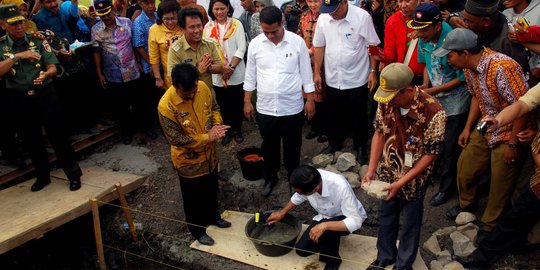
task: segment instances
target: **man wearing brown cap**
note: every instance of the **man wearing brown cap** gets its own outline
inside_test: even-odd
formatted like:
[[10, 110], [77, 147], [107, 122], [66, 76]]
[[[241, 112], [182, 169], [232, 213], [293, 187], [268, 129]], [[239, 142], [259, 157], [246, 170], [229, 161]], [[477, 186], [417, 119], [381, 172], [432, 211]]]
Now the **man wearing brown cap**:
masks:
[[18, 126], [18, 130], [23, 139], [23, 143], [29, 154], [36, 171], [36, 181], [31, 188], [32, 192], [39, 191], [50, 183], [50, 166], [48, 160], [48, 155], [42, 131], [43, 128], [57, 155], [59, 162], [70, 182], [70, 190], [74, 191], [81, 187], [80, 178], [82, 174], [75, 156], [74, 152], [64, 131], [60, 107], [56, 93], [51, 84], [53, 77], [58, 73], [55, 66], [58, 62], [47, 41], [28, 36], [25, 32], [24, 18], [15, 4], [0, 6], [0, 25], [8, 34], [0, 38], [0, 48], [4, 51], [0, 55], [0, 76], [5, 77], [7, 92], [12, 114]]
[[[383, 190], [389, 191], [387, 197], [379, 202], [379, 218], [380, 224], [377, 242], [377, 258], [368, 269], [381, 269], [395, 263], [394, 269], [411, 269], [417, 253], [423, 214], [423, 202], [428, 180], [432, 173], [433, 163], [443, 146], [446, 119], [446, 115], [440, 104], [432, 97], [412, 85], [414, 74], [409, 67], [401, 63], [393, 63], [384, 68], [380, 76], [380, 86], [373, 98], [379, 103], [375, 121], [375, 132], [372, 139], [371, 154], [367, 172], [362, 181], [362, 185], [369, 185], [371, 181], [376, 179], [376, 172], [378, 167], [378, 180], [391, 184]], [[402, 225], [402, 233], [398, 249], [396, 243], [398, 237], [400, 212], [403, 216]]]

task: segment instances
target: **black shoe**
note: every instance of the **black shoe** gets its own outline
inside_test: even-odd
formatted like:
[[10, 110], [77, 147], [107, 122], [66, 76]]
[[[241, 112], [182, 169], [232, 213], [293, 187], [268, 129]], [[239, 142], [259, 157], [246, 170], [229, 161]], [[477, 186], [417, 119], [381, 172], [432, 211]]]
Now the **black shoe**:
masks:
[[81, 188], [81, 182], [80, 177], [78, 177], [72, 180], [70, 178], [70, 183], [69, 188], [71, 191], [75, 191]]
[[327, 262], [324, 268], [324, 270], [338, 270], [341, 263], [341, 260], [337, 261]]
[[458, 206], [455, 206], [446, 212], [446, 215], [448, 219], [453, 220], [462, 212], [475, 212], [476, 210], [476, 205], [470, 205], [464, 208], [461, 208], [460, 205], [456, 205]]
[[214, 245], [215, 241], [208, 235], [205, 233], [202, 234], [202, 235], [197, 238], [197, 240], [200, 244], [210, 246]]
[[491, 232], [489, 231], [483, 230], [485, 229], [482, 229], [478, 230], [476, 239], [475, 240], [474, 245], [478, 248], [480, 246], [481, 242], [488, 238], [490, 236]]
[[369, 161], [367, 153], [365, 150], [365, 148], [359, 147], [357, 150], [357, 159], [356, 157], [357, 162], [361, 165], [366, 165], [368, 162]]
[[46, 178], [48, 179], [40, 179], [36, 180], [36, 182], [31, 186], [31, 190], [32, 192], [36, 192], [42, 189], [46, 186], [50, 184], [51, 182], [50, 178]]
[[218, 219], [220, 220], [217, 220], [215, 225], [220, 228], [228, 228], [232, 226], [231, 222], [229, 222], [223, 219]]
[[478, 249], [468, 256], [464, 257], [455, 256], [455, 260], [458, 262], [464, 267], [467, 268], [485, 268], [490, 267], [490, 264], [487, 259], [483, 256], [481, 254]]
[[146, 136], [152, 140], [155, 140], [158, 136], [156, 132], [152, 129], [151, 129], [149, 130], [148, 130], [145, 132]]
[[446, 193], [440, 192], [437, 193], [437, 194], [433, 196], [430, 202], [431, 205], [434, 206], [438, 206], [443, 204], [446, 203], [447, 199], [447, 197]]
[[309, 131], [307, 135], [304, 137], [309, 140], [316, 138], [319, 134], [317, 132], [313, 131]]
[[385, 263], [381, 262], [377, 259], [369, 265], [369, 267], [365, 270], [379, 270], [383, 269], [387, 266], [391, 265], [395, 263], [395, 259], [389, 262]]
[[322, 150], [321, 150], [320, 154], [333, 154], [340, 149], [337, 149], [329, 145], [329, 146], [326, 147]]
[[243, 142], [244, 140], [244, 138], [241, 132], [239, 131], [238, 131], [234, 133], [234, 138], [235, 142], [239, 144]]
[[232, 136], [230, 132], [227, 132], [225, 136], [223, 137], [221, 141], [221, 145], [224, 146], [228, 145], [231, 141], [232, 140]]
[[122, 141], [124, 145], [130, 145], [132, 142], [132, 135], [123, 135], [122, 137]]
[[317, 141], [319, 143], [323, 143], [328, 141], [328, 137], [326, 135], [322, 134], [318, 136]]
[[265, 181], [262, 192], [262, 194], [264, 197], [268, 197], [271, 193], [276, 184], [276, 181]]

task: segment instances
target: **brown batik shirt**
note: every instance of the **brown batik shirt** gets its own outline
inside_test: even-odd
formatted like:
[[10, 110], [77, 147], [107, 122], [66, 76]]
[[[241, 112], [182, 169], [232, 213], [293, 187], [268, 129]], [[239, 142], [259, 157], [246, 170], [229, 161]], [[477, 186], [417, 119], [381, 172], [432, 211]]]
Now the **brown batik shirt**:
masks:
[[[445, 113], [441, 105], [432, 97], [422, 91], [415, 90], [415, 94], [413, 104], [405, 115], [401, 115], [400, 108], [394, 107], [387, 104], [379, 104], [376, 116], [375, 125], [375, 130], [382, 133], [384, 142], [382, 158], [379, 164], [378, 173], [379, 180], [390, 183], [396, 182], [410, 170], [424, 155], [438, 155], [442, 149], [443, 145], [446, 119]], [[397, 196], [408, 201], [412, 201], [423, 198], [425, 190], [425, 186], [432, 173], [433, 164], [431, 164], [414, 179], [403, 186]], [[406, 154], [410, 153], [411, 163], [407, 165], [406, 158]]]

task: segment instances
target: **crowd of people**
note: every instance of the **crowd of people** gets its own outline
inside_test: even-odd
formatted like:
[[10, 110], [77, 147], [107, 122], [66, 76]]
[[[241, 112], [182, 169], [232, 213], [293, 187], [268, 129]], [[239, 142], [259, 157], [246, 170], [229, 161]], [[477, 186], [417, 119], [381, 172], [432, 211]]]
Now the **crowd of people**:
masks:
[[[171, 146], [171, 160], [179, 176], [187, 221], [191, 224], [230, 227], [230, 223], [219, 216], [217, 205], [219, 159], [216, 145], [241, 144], [243, 119], [256, 120], [260, 132], [264, 183], [261, 194], [268, 197], [279, 180], [278, 173], [283, 162], [294, 195], [284, 209], [270, 216], [269, 222], [277, 222], [298, 204], [308, 200], [319, 214], [298, 243], [301, 257], [320, 252], [328, 270], [339, 268], [339, 238], [360, 228], [367, 215], [341, 175], [300, 165], [303, 127], [307, 121], [311, 126], [304, 138], [327, 144], [320, 154], [332, 154], [342, 149], [347, 136], [351, 135], [357, 162], [369, 168], [361, 183], [367, 186], [374, 178], [389, 183], [387, 196], [379, 205], [378, 255], [368, 269], [378, 269], [394, 264], [394, 269], [412, 269], [419, 243], [427, 183], [439, 182], [439, 190], [428, 202], [435, 208], [457, 195], [460, 202], [445, 214], [451, 220], [463, 211], [474, 212], [478, 206], [478, 187], [483, 180], [490, 183], [489, 193], [476, 243], [479, 248], [470, 256], [457, 259], [466, 267], [491, 265], [508, 250], [527, 243], [527, 235], [539, 220], [540, 201], [538, 117], [534, 109], [540, 102], [540, 0], [384, 0], [362, 1], [332, 0], [296, 0], [277, 3], [271, 0], [211, 0], [204, 6], [191, 0], [137, 0], [95, 0], [88, 8], [77, 1], [45, 0], [36, 1], [4, 0], [0, 3], [0, 24], [6, 33], [0, 40], [1, 114], [3, 124], [0, 141], [2, 155], [15, 165], [21, 165], [19, 139], [28, 152], [38, 174], [31, 191], [39, 191], [51, 182], [43, 129], [70, 181], [70, 190], [80, 189], [82, 174], [67, 136], [73, 132], [99, 129], [113, 120], [119, 127], [123, 144], [131, 144], [134, 132], [141, 131], [150, 139], [157, 139], [157, 124]], [[201, 244], [212, 245], [215, 241], [199, 226], [189, 225], [190, 232]], [[476, 128], [485, 122], [488, 129]], [[402, 215], [402, 234], [398, 234]]]

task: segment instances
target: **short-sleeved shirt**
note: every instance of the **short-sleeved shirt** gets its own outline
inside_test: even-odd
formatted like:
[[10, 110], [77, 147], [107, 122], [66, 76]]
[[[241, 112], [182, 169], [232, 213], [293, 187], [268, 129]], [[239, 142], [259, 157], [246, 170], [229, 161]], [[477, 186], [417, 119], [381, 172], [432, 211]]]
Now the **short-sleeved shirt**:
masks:
[[[442, 46], [443, 41], [448, 34], [453, 29], [450, 25], [443, 21], [441, 33], [437, 42], [424, 42], [423, 40], [419, 40], [418, 47], [418, 61], [422, 63], [426, 63], [427, 72], [432, 85], [433, 86], [439, 86], [449, 82], [457, 78], [464, 83], [465, 78], [461, 69], [457, 70], [453, 69], [447, 62], [447, 56], [438, 57], [433, 54], [434, 51]], [[461, 114], [467, 112], [469, 109], [471, 97], [466, 85], [461, 85], [449, 91], [439, 93], [434, 96], [444, 108], [447, 116], [452, 116]]]
[[[424, 155], [438, 155], [442, 149], [443, 145], [446, 119], [446, 115], [442, 107], [437, 100], [424, 92], [415, 89], [414, 99], [413, 104], [405, 115], [401, 114], [400, 108], [394, 107], [389, 104], [380, 104], [376, 113], [375, 130], [383, 134], [383, 154], [381, 162], [379, 164], [379, 180], [384, 182], [393, 183], [399, 181]], [[408, 201], [413, 201], [424, 197], [426, 185], [432, 174], [433, 164], [431, 164], [415, 178], [402, 187], [397, 196]], [[411, 164], [406, 164], [406, 152], [411, 154]]]
[[369, 44], [378, 45], [380, 41], [376, 33], [371, 17], [368, 12], [358, 7], [348, 4], [348, 9], [346, 17], [340, 20], [335, 20], [328, 14], [321, 14], [318, 19], [313, 42], [313, 47], [325, 47], [324, 63], [325, 67], [326, 82], [328, 86], [338, 89], [350, 89], [360, 87], [367, 83], [367, 79], [370, 72], [370, 59], [367, 48]]
[[[478, 65], [475, 70], [469, 69], [464, 70], [469, 92], [478, 100], [479, 105], [482, 116], [490, 116], [494, 117], [506, 107], [514, 103], [527, 92], [528, 86], [522, 69], [518, 63], [507, 55], [485, 48]], [[512, 124], [510, 123], [499, 128], [493, 132], [489, 131], [486, 136], [490, 148], [495, 147], [498, 143], [509, 141], [512, 129]]]
[[[171, 72], [174, 65], [181, 63], [189, 63], [197, 67], [199, 62], [203, 55], [207, 53], [211, 56], [212, 60], [212, 64], [222, 64], [220, 57], [214, 44], [202, 39], [196, 51], [189, 44], [183, 35], [179, 40], [174, 43], [169, 51], [168, 55], [167, 72], [167, 76], [171, 77]], [[212, 78], [211, 73], [207, 71], [201, 75], [201, 80], [205, 82], [210, 89], [212, 89]]]
[[[149, 30], [155, 22], [157, 17], [157, 13], [154, 14], [154, 20], [152, 20], [147, 16], [145, 12], [143, 12], [133, 21], [133, 28], [132, 39], [133, 47], [136, 48], [143, 47], [146, 53], [148, 53], [148, 44]], [[145, 74], [149, 73], [151, 69], [150, 65], [145, 60], [141, 58], [141, 63]]]
[[168, 52], [171, 45], [183, 35], [182, 31], [177, 24], [174, 29], [169, 29], [164, 25], [155, 24], [149, 29], [148, 40], [148, 50], [150, 65], [157, 64], [161, 64], [163, 69], [165, 86], [167, 90], [172, 84], [170, 78], [167, 74], [168, 74], [167, 66], [168, 60]]
[[92, 27], [92, 41], [95, 41], [94, 47], [99, 47], [101, 50], [101, 62], [104, 75], [107, 81], [117, 83], [128, 82], [139, 78], [140, 74], [138, 70], [132, 44], [132, 21], [126, 18], [116, 17], [115, 18], [116, 23], [114, 27], [106, 27], [102, 20], [98, 22]]
[[24, 39], [18, 41], [14, 41], [7, 35], [1, 38], [0, 39], [0, 48], [2, 48], [2, 53], [0, 57], [1, 61], [3, 61], [8, 58], [10, 54], [14, 54], [28, 50], [38, 52], [41, 56], [40, 60], [32, 59], [18, 59], [12, 68], [11, 72], [6, 73], [4, 76], [6, 83], [6, 88], [18, 91], [38, 90], [47, 86], [53, 81], [50, 77], [40, 85], [34, 85], [33, 81], [39, 76], [40, 71], [45, 71], [47, 65], [54, 64], [58, 64], [58, 61], [47, 41], [31, 37], [25, 34]]

